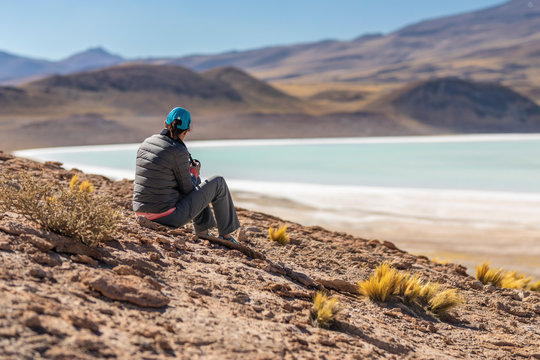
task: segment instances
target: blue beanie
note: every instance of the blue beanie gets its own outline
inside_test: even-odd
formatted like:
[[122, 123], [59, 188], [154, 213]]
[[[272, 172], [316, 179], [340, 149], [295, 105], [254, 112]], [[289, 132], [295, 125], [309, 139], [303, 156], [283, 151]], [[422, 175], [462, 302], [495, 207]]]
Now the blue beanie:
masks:
[[190, 128], [191, 120], [191, 116], [189, 112], [185, 109], [180, 107], [175, 107], [177, 108], [172, 109], [168, 115], [166, 121], [166, 125], [171, 125], [173, 121], [178, 119], [181, 120], [179, 125], [177, 125], [177, 128], [181, 130], [186, 130]]

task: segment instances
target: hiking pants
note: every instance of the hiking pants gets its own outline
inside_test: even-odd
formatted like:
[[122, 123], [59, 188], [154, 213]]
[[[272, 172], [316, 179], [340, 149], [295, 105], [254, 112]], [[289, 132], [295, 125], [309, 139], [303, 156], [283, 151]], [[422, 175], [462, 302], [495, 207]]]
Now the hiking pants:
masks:
[[[165, 225], [177, 227], [182, 226], [193, 220], [194, 228], [196, 233], [201, 233], [217, 225], [219, 234], [220, 235], [230, 234], [240, 227], [239, 222], [230, 193], [224, 178], [220, 176], [215, 176], [206, 180], [196, 187], [187, 195], [177, 202], [175, 212], [154, 221]], [[212, 204], [214, 215], [209, 205]]]

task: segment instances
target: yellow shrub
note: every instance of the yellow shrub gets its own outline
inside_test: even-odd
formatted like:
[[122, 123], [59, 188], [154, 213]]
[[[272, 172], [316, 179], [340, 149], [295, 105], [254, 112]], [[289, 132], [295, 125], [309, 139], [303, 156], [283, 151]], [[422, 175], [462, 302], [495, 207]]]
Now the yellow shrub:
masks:
[[463, 303], [463, 299], [458, 293], [456, 289], [447, 289], [436, 294], [429, 302], [428, 309], [434, 313], [439, 315], [443, 315], [447, 314], [450, 310], [459, 305]]
[[332, 326], [341, 310], [339, 303], [339, 299], [334, 297], [328, 298], [326, 294], [320, 291], [318, 291], [315, 296], [313, 305], [310, 311], [309, 319], [314, 326], [324, 328], [328, 328]]
[[278, 229], [271, 228], [270, 226], [269, 231], [269, 237], [271, 241], [277, 242], [280, 244], [286, 244], [290, 242], [289, 236], [287, 233], [287, 226], [285, 225]]
[[70, 182], [69, 189], [59, 187], [54, 182], [40, 178], [36, 178], [29, 173], [23, 171], [12, 174], [2, 173], [0, 177], [0, 210], [17, 212], [40, 225], [46, 230], [70, 237], [77, 238], [87, 245], [94, 246], [101, 241], [111, 238], [121, 215], [106, 198], [91, 194], [93, 187], [89, 182], [85, 182], [77, 189], [78, 177], [74, 176]]
[[368, 279], [358, 283], [358, 291], [363, 295], [371, 299], [371, 300], [384, 302], [390, 295], [394, 294], [400, 283], [400, 279], [402, 279], [402, 275], [394, 269], [387, 263], [382, 264], [376, 268], [375, 273]]
[[404, 299], [409, 303], [414, 301], [420, 294], [423, 285], [419, 278], [418, 274], [413, 275], [408, 274], [402, 279], [401, 283], [398, 287], [399, 291], [399, 295], [403, 296]]
[[528, 285], [527, 289], [533, 291], [540, 291], [540, 280], [537, 281], [532, 283]]
[[437, 283], [428, 282], [428, 283], [422, 285], [418, 296], [423, 302], [427, 303], [434, 298], [436, 294], [440, 291], [440, 285]]
[[501, 284], [504, 274], [502, 269], [490, 269], [489, 263], [486, 262], [476, 267], [476, 278], [484, 284], [492, 283], [495, 286], [501, 286]]
[[531, 277], [526, 277], [525, 274], [519, 273], [516, 271], [509, 271], [504, 274], [503, 280], [502, 278], [501, 283], [501, 287], [506, 288], [519, 289], [523, 289], [527, 288], [532, 279]]

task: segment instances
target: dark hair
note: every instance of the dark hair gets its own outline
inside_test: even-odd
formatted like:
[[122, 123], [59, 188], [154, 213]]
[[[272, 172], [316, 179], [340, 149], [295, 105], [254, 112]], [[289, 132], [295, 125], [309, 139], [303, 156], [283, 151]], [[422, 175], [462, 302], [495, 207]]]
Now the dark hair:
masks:
[[175, 119], [170, 125], [167, 125], [167, 127], [170, 133], [171, 138], [175, 140], [177, 140], [182, 132], [187, 131], [178, 128], [182, 123], [183, 122], [179, 119]]

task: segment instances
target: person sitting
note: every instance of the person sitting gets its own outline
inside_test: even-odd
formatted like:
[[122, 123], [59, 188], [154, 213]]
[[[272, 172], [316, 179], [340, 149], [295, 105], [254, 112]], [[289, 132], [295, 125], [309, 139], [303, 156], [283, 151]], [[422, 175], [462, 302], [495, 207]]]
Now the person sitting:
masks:
[[[217, 225], [219, 237], [237, 243], [232, 234], [240, 225], [228, 187], [224, 178], [220, 176], [213, 176], [201, 182], [200, 175], [200, 163], [192, 159], [184, 141], [191, 128], [191, 116], [188, 110], [181, 107], [176, 107], [170, 111], [165, 122], [165, 129], [159, 134], [154, 135], [144, 140], [137, 152], [133, 197], [133, 209], [137, 216], [142, 216], [161, 224], [174, 227], [180, 227], [192, 221], [196, 235], [207, 235], [209, 230]], [[214, 211], [209, 207], [211, 203]]]

